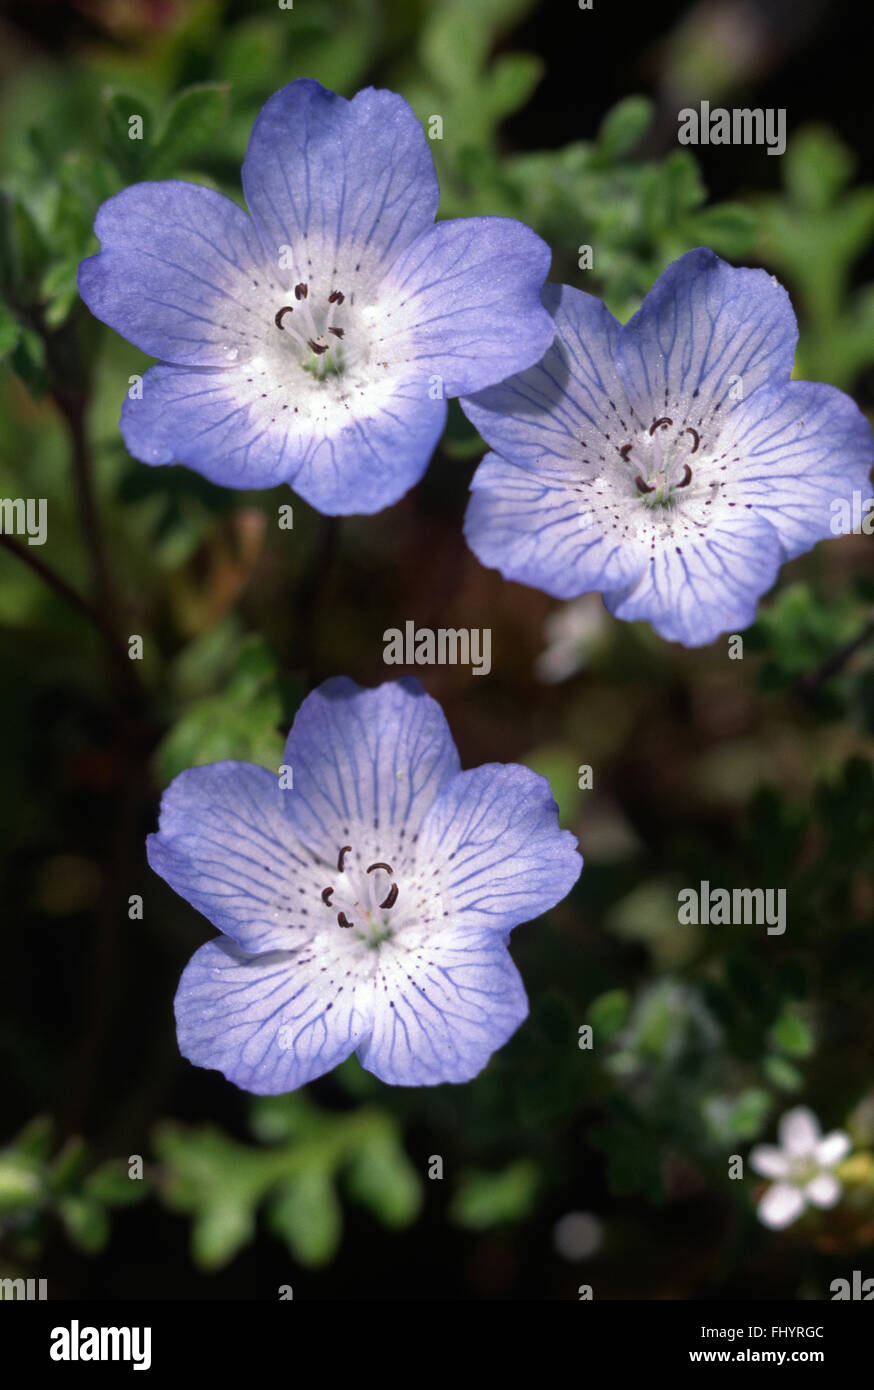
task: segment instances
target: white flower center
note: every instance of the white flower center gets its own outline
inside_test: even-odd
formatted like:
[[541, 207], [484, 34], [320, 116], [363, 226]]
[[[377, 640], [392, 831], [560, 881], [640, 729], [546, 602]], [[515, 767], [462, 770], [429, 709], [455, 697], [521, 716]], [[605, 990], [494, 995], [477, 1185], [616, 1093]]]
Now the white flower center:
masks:
[[339, 848], [335, 882], [322, 890], [321, 900], [328, 910], [336, 914], [338, 927], [349, 930], [354, 929], [360, 939], [375, 947], [394, 934], [390, 915], [398, 900], [400, 892], [392, 866], [384, 861], [374, 861], [365, 866], [359, 862], [351, 845], [344, 845]]
[[702, 445], [698, 431], [691, 426], [677, 425], [671, 417], [663, 416], [654, 420], [648, 431], [641, 432], [636, 438], [622, 446], [620, 453], [633, 470], [634, 483], [643, 505], [649, 508], [669, 506], [680, 500], [677, 494], [691, 484], [694, 475], [693, 468]]
[[345, 360], [344, 342], [348, 326], [343, 323], [344, 316], [341, 311], [347, 296], [339, 289], [332, 289], [321, 302], [310, 296], [308, 283], [301, 282], [294, 286], [293, 296], [294, 302], [280, 306], [273, 317], [276, 329], [286, 335], [286, 341], [300, 364], [320, 379], [328, 375], [342, 372]]

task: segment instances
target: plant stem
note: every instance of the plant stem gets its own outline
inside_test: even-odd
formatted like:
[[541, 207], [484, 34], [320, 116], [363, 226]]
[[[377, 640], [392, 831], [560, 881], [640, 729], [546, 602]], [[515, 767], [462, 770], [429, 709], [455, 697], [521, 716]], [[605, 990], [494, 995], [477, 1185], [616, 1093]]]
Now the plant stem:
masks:
[[834, 652], [817, 670], [802, 677], [798, 684], [798, 692], [803, 699], [812, 700], [826, 682], [841, 670], [857, 651], [861, 649], [874, 635], [874, 618], [871, 618], [856, 637]]
[[87, 600], [62, 577], [39, 557], [30, 546], [25, 545], [10, 535], [0, 533], [0, 544], [36, 573], [45, 583], [97, 627], [109, 644], [113, 645], [117, 643], [116, 635], [106, 621], [104, 616], [98, 608]]

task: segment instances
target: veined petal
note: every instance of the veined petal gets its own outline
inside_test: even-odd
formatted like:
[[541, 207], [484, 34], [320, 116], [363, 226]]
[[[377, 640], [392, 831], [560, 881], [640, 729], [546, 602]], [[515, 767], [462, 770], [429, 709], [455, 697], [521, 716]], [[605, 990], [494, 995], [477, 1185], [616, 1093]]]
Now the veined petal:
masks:
[[741, 630], [752, 624], [759, 599], [775, 581], [782, 560], [777, 534], [769, 524], [748, 511], [735, 519], [711, 523], [699, 536], [686, 529], [681, 537], [659, 537], [654, 531], [653, 552], [639, 580], [630, 588], [604, 594], [604, 602], [613, 615], [626, 621], [647, 620], [663, 638], [690, 646], [707, 645], [722, 633]]
[[558, 810], [547, 779], [520, 765], [488, 764], [458, 774], [446, 784], [422, 824], [418, 847], [419, 858], [441, 863], [440, 887], [446, 912], [454, 928], [489, 929], [503, 934], [520, 923], [538, 917], [566, 896], [580, 875], [582, 862], [573, 834], [559, 829]]
[[874, 459], [874, 437], [866, 418], [850, 398], [830, 385], [794, 380], [778, 388], [763, 387], [735, 410], [730, 426], [733, 462], [719, 501], [754, 507], [755, 513], [769, 521], [779, 535], [785, 559], [792, 558], [812, 547], [819, 540], [835, 534], [832, 524], [841, 501], [851, 509], [854, 491], [860, 492], [862, 504], [868, 499], [870, 470]]
[[644, 427], [635, 417], [617, 373], [614, 358], [620, 326], [601, 301], [572, 287], [550, 284], [543, 287], [542, 302], [555, 324], [555, 337], [542, 359], [529, 369], [479, 393], [462, 397], [462, 409], [491, 448], [509, 461], [527, 467], [542, 477], [566, 478], [579, 472], [608, 474], [612, 464], [622, 462], [619, 450], [635, 429]]
[[646, 552], [628, 543], [627, 522], [606, 494], [600, 499], [588, 485], [539, 476], [529, 468], [506, 462], [495, 454], [488, 454], [478, 467], [471, 484], [472, 492], [463, 527], [468, 544], [484, 566], [498, 569], [505, 578], [536, 587], [558, 598], [573, 598], [588, 592], [619, 588], [634, 583], [646, 565]]
[[788, 1183], [778, 1182], [770, 1187], [763, 1196], [758, 1207], [758, 1215], [763, 1224], [772, 1229], [783, 1229], [791, 1224], [802, 1214], [805, 1205], [803, 1193], [798, 1187]]
[[669, 414], [711, 436], [742, 399], [748, 399], [760, 386], [785, 382], [791, 374], [797, 337], [797, 324], [787, 292], [763, 270], [739, 269], [728, 265], [707, 248], [698, 248], [680, 257], [662, 273], [638, 311], [620, 331], [617, 349], [618, 372], [639, 415], [654, 418]]
[[93, 314], [149, 355], [180, 364], [223, 367], [248, 356], [263, 337], [270, 315], [265, 310], [280, 294], [251, 219], [229, 199], [205, 187], [178, 181], [135, 184], [106, 201], [97, 214], [95, 228], [102, 250], [79, 265], [78, 284], [83, 299]]
[[279, 788], [278, 776], [257, 765], [231, 761], [190, 768], [179, 775], [163, 793], [158, 832], [147, 837], [148, 859], [153, 870], [213, 924], [251, 952], [292, 947], [311, 930], [307, 924], [323, 882], [309, 855], [298, 843], [285, 811], [285, 799], [293, 794]]
[[422, 477], [445, 424], [446, 401], [430, 399], [419, 381], [398, 384], [387, 379], [362, 402], [362, 394], [333, 383], [310, 384], [279, 377], [272, 364], [255, 361], [229, 372], [157, 366], [145, 374], [141, 399], [126, 399], [121, 416], [121, 432], [132, 455], [150, 466], [183, 463], [218, 484], [242, 489], [271, 487], [286, 481], [309, 503], [325, 514], [368, 514], [393, 504]]
[[539, 299], [552, 256], [546, 244], [529, 228], [512, 218], [478, 217], [442, 222], [422, 233], [391, 265], [378, 295], [385, 312], [384, 331], [387, 350], [395, 349], [426, 378], [439, 377], [445, 395], [451, 397], [480, 390], [536, 362], [550, 346], [554, 331], [552, 320]]
[[372, 1008], [368, 994], [352, 980], [341, 994], [343, 963], [332, 958], [325, 943], [318, 950], [274, 951], [251, 957], [233, 943], [219, 938], [206, 944], [195, 953], [182, 975], [175, 1001], [178, 1039], [181, 1053], [195, 1065], [219, 1070], [234, 1084], [256, 1094], [278, 1094], [291, 1091], [331, 1070], [350, 1054], [369, 1030]]
[[309, 79], [297, 79], [273, 95], [263, 107], [252, 130], [242, 174], [244, 193], [271, 265], [279, 266], [286, 246], [295, 256], [286, 283], [310, 279], [313, 273], [335, 271], [339, 283], [370, 281], [435, 219], [440, 192], [426, 136], [408, 103], [395, 92], [367, 88], [348, 101]]
[[285, 762], [293, 768], [294, 789], [283, 804], [299, 839], [327, 858], [336, 859], [340, 836], [348, 836], [356, 848], [381, 860], [394, 855], [399, 861], [414, 842], [422, 821], [442, 786], [459, 771], [459, 758], [442, 710], [415, 679], [405, 678], [367, 691], [343, 676], [325, 682], [304, 700], [295, 718], [285, 751]]
[[402, 946], [380, 958], [372, 1033], [357, 1051], [361, 1064], [385, 1082], [398, 1085], [428, 1085], [468, 1081], [484, 1068], [493, 1052], [502, 1046], [527, 1016], [528, 1005], [524, 987], [502, 936], [493, 933], [448, 931], [435, 936], [404, 934]]

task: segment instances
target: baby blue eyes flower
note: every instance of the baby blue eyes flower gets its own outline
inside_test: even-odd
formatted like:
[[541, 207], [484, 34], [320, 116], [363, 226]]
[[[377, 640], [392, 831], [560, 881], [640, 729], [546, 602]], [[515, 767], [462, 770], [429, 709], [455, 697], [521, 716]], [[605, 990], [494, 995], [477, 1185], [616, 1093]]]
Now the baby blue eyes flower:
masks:
[[348, 101], [303, 78], [271, 96], [255, 122], [241, 175], [249, 214], [209, 188], [181, 181], [138, 183], [107, 201], [94, 225], [103, 249], [79, 267], [79, 289], [91, 312], [145, 352], [162, 360], [124, 404], [120, 428], [130, 453], [149, 465], [184, 463], [218, 484], [247, 490], [288, 482], [310, 505], [327, 514], [373, 513], [397, 501], [422, 475], [446, 423], [446, 397], [475, 392], [540, 359], [555, 331], [539, 295], [549, 267], [550, 250], [531, 230], [511, 218], [481, 217], [434, 223], [440, 195], [428, 142], [409, 105], [393, 92], [367, 89]]
[[507, 946], [510, 928], [545, 912], [569, 893], [583, 866], [573, 835], [558, 828], [557, 809], [546, 779], [519, 765], [490, 764], [464, 773], [441, 708], [410, 678], [365, 691], [345, 677], [326, 681], [302, 703], [285, 752], [286, 782], [261, 766], [231, 762], [192, 768], [176, 778], [163, 797], [159, 832], [148, 839], [151, 867], [224, 934], [198, 950], [183, 973], [175, 1004], [181, 1052], [196, 1065], [219, 1070], [236, 1085], [261, 1095], [288, 1092], [322, 1075], [356, 1051], [361, 1064], [385, 1082], [409, 1086], [469, 1081], [527, 1016], [527, 998]]
[[832, 533], [833, 504], [867, 488], [874, 451], [870, 427], [851, 399], [828, 385], [791, 380], [797, 325], [786, 292], [762, 270], [734, 269], [703, 247], [669, 265], [628, 325], [621, 326], [600, 301], [573, 288], [547, 285], [543, 299], [556, 318], [556, 340], [540, 364], [461, 403], [491, 449], [475, 473], [465, 529], [468, 542], [483, 564], [565, 600], [595, 590], [618, 619], [647, 620], [662, 637], [695, 647], [747, 626], [782, 565]]

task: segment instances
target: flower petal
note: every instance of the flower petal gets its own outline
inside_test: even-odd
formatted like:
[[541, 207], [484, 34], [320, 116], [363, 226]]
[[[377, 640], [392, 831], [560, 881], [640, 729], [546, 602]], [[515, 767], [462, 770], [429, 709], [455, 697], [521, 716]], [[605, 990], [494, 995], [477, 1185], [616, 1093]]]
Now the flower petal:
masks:
[[552, 342], [554, 325], [540, 298], [551, 256], [548, 246], [529, 228], [512, 218], [475, 217], [442, 222], [424, 232], [392, 263], [378, 297], [386, 315], [383, 327], [387, 352], [395, 348], [427, 378], [439, 378], [446, 397], [477, 391], [527, 367], [540, 358]]
[[842, 1131], [834, 1130], [818, 1142], [815, 1152], [815, 1161], [823, 1167], [831, 1167], [841, 1162], [851, 1152], [852, 1142], [850, 1136]]
[[762, 1176], [772, 1179], [785, 1178], [789, 1168], [789, 1162], [782, 1149], [775, 1146], [757, 1145], [750, 1151], [749, 1162], [754, 1171]]
[[764, 1195], [758, 1205], [758, 1215], [761, 1222], [771, 1229], [783, 1229], [794, 1222], [803, 1212], [805, 1204], [803, 1194], [799, 1188], [788, 1183], [778, 1182], [771, 1186]]
[[645, 569], [646, 552], [626, 543], [620, 524], [602, 523], [591, 511], [589, 493], [571, 483], [538, 476], [532, 469], [507, 462], [495, 454], [487, 454], [475, 472], [463, 529], [467, 542], [482, 564], [499, 570], [504, 578], [536, 587], [558, 598], [575, 598], [585, 593], [632, 585]]
[[488, 389], [461, 399], [462, 408], [488, 445], [507, 460], [531, 469], [539, 476], [565, 479], [594, 469], [604, 476], [613, 462], [622, 463], [619, 450], [633, 428], [645, 427], [635, 417], [617, 374], [614, 355], [621, 326], [600, 300], [566, 285], [546, 284], [541, 301], [554, 320], [555, 337], [542, 359], [532, 367]]
[[338, 987], [341, 974], [325, 951], [276, 951], [250, 957], [233, 943], [219, 938], [199, 948], [183, 972], [175, 1000], [178, 1039], [181, 1053], [195, 1065], [219, 1070], [234, 1084], [256, 1094], [278, 1094], [291, 1091], [333, 1069], [353, 1051], [370, 1028], [370, 1004], [365, 992], [352, 987], [340, 995]]
[[346, 677], [326, 681], [306, 698], [297, 712], [285, 751], [285, 762], [293, 768], [294, 788], [284, 805], [299, 838], [328, 860], [336, 860], [341, 836], [348, 838], [362, 854], [372, 851], [374, 859], [400, 858], [411, 846], [423, 819], [444, 784], [459, 771], [459, 758], [442, 710], [415, 679], [407, 678], [366, 691]]
[[778, 388], [763, 387], [734, 412], [731, 422], [731, 455], [736, 456], [720, 499], [754, 507], [755, 513], [769, 521], [779, 535], [785, 558], [792, 558], [812, 547], [819, 540], [837, 533], [832, 524], [841, 501], [852, 516], [853, 491], [859, 491], [863, 504], [869, 496], [869, 476], [874, 456], [874, 437], [866, 418], [848, 396], [826, 384], [794, 381]]
[[102, 204], [94, 226], [103, 248], [80, 265], [78, 276], [79, 292], [92, 313], [146, 353], [174, 363], [221, 367], [247, 356], [265, 334], [278, 290], [251, 219], [228, 198], [207, 188], [179, 181], [134, 184]]
[[804, 1193], [806, 1197], [814, 1206], [823, 1209], [833, 1208], [840, 1200], [842, 1189], [840, 1182], [830, 1173], [821, 1173], [805, 1185]]
[[252, 953], [290, 946], [308, 932], [309, 903], [317, 903], [323, 881], [312, 865], [312, 858], [299, 845], [284, 808], [291, 791], [280, 790], [278, 776], [254, 764], [230, 761], [186, 769], [163, 793], [158, 832], [147, 837], [149, 864], [170, 886], [216, 926]]
[[444, 426], [447, 406], [444, 400], [430, 400], [418, 381], [401, 385], [388, 381], [355, 409], [329, 384], [323, 397], [296, 394], [296, 388], [256, 361], [233, 372], [154, 367], [145, 375], [141, 399], [126, 399], [121, 416], [121, 431], [131, 455], [152, 466], [183, 463], [217, 484], [243, 489], [271, 487], [286, 481], [313, 507], [328, 515], [373, 513], [395, 503], [423, 475]]
[[723, 632], [734, 632], [748, 627], [754, 618], [759, 599], [775, 582], [781, 561], [779, 542], [770, 524], [749, 512], [739, 517], [711, 523], [700, 536], [687, 528], [681, 537], [658, 537], [652, 556], [640, 579], [630, 589], [604, 594], [604, 602], [614, 616], [627, 621], [646, 619], [663, 638], [690, 646], [707, 645]]
[[366, 88], [349, 101], [309, 79], [297, 79], [273, 95], [263, 107], [252, 130], [242, 174], [244, 192], [270, 263], [279, 266], [285, 246], [294, 253], [294, 267], [286, 283], [310, 279], [313, 271], [335, 272], [339, 284], [347, 289], [350, 275], [365, 281], [378, 275], [387, 263], [434, 221], [440, 197], [430, 149], [421, 125], [405, 100], [393, 92]]
[[502, 1046], [529, 1013], [524, 987], [503, 938], [490, 933], [453, 931], [435, 936], [422, 933], [418, 942], [405, 932], [403, 954], [381, 952], [372, 1034], [358, 1050], [360, 1063], [386, 1083], [415, 1086], [468, 1081], [483, 1069], [493, 1052]]
[[441, 865], [439, 879], [446, 915], [456, 927], [506, 931], [545, 912], [566, 896], [580, 875], [582, 862], [573, 834], [559, 829], [558, 810], [547, 779], [520, 765], [487, 764], [458, 774], [446, 784], [423, 822], [417, 848], [420, 860]]
[[798, 328], [787, 292], [763, 270], [736, 269], [705, 248], [698, 248], [680, 257], [663, 272], [638, 311], [621, 330], [617, 350], [618, 372], [639, 415], [654, 418], [667, 414], [688, 421], [710, 437], [730, 412], [762, 385], [786, 382], [791, 374]]
[[778, 1129], [781, 1145], [786, 1152], [794, 1157], [814, 1157], [821, 1137], [820, 1125], [814, 1113], [808, 1107], [798, 1106], [783, 1114], [779, 1122]]

